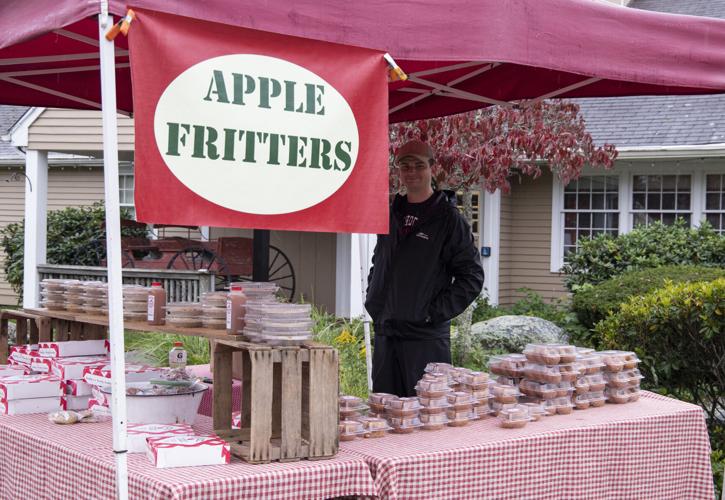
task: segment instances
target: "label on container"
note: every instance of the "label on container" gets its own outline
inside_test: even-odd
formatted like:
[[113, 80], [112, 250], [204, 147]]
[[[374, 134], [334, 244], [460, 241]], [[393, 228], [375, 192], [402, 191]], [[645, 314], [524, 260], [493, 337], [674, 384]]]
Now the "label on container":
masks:
[[185, 368], [187, 361], [187, 353], [185, 349], [174, 347], [169, 353], [169, 367], [173, 369], [176, 368]]
[[155, 317], [155, 297], [152, 293], [148, 295], [147, 308], [147, 320], [150, 322], [154, 321]]
[[227, 330], [231, 330], [232, 326], [232, 310], [233, 306], [232, 301], [229, 297], [226, 302], [226, 328]]

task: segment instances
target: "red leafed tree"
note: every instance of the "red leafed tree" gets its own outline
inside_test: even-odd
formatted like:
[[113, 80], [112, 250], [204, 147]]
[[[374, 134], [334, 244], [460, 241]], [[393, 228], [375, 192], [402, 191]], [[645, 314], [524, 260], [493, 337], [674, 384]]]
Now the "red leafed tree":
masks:
[[[513, 176], [540, 176], [543, 163], [566, 184], [580, 175], [584, 166], [611, 168], [618, 153], [613, 145], [595, 146], [576, 104], [564, 101], [524, 102], [507, 107], [498, 106], [447, 117], [396, 124], [390, 127], [391, 151], [410, 139], [419, 139], [429, 143], [437, 154], [433, 174], [439, 188], [458, 190], [484, 189], [493, 192], [498, 189], [505, 193], [510, 192], [510, 181]], [[391, 175], [391, 189], [397, 190], [397, 175]]]
[[[566, 184], [579, 177], [585, 166], [611, 168], [618, 153], [613, 145], [595, 146], [576, 104], [559, 100], [522, 102], [506, 107], [496, 107], [440, 118], [396, 124], [390, 127], [391, 154], [402, 144], [412, 139], [419, 139], [430, 144], [436, 155], [433, 176], [439, 189], [451, 189], [462, 194], [463, 213], [470, 225], [472, 221], [472, 192], [481, 190], [510, 192], [512, 178], [520, 176], [540, 177], [543, 167], [548, 168]], [[462, 365], [469, 364], [472, 351], [471, 319], [474, 303], [459, 317], [457, 334], [452, 338], [455, 363]], [[397, 174], [391, 170], [390, 180], [392, 193], [399, 189]]]

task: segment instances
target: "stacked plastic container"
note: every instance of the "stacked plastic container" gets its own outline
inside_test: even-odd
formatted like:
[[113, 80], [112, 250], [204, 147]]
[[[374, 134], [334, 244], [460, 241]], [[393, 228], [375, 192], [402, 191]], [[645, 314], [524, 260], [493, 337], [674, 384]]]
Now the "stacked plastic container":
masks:
[[638, 366], [640, 361], [635, 353], [626, 351], [602, 351], [598, 353], [601, 357], [604, 367], [604, 377], [606, 381], [605, 395], [608, 402], [618, 404], [638, 401], [640, 394], [640, 382], [643, 377], [640, 372]]
[[140, 285], [123, 285], [122, 289], [123, 297], [123, 310], [124, 320], [144, 322], [147, 320], [148, 300], [148, 288]]
[[[420, 421], [424, 430], [437, 430], [441, 429], [449, 423], [447, 411], [451, 406], [448, 402], [447, 395], [452, 392], [449, 383], [448, 374], [441, 371], [431, 371], [425, 373], [416, 386], [416, 391], [421, 405], [420, 412]], [[428, 365], [431, 370], [440, 368], [436, 364]]]
[[68, 312], [77, 313], [84, 313], [85, 291], [84, 282], [77, 280], [65, 280], [65, 300], [66, 302], [65, 307]]
[[479, 419], [490, 413], [489, 401], [492, 397], [489, 392], [489, 377], [487, 373], [483, 372], [475, 371], [463, 368], [459, 370], [456, 376], [458, 383], [457, 390], [465, 393], [469, 393], [473, 402], [473, 406], [474, 418]]
[[[491, 383], [489, 386], [489, 390], [492, 397], [490, 403], [491, 413], [496, 416], [517, 406], [519, 402], [519, 397], [521, 396], [521, 392], [517, 386], [497, 383]], [[522, 380], [522, 384], [526, 381]]]
[[489, 360], [488, 364], [489, 370], [492, 375], [496, 375], [496, 382], [501, 384], [518, 386], [520, 382], [524, 377], [524, 368], [526, 364], [526, 357], [522, 354], [508, 354], [499, 356], [492, 356]]
[[590, 408], [603, 406], [606, 400], [604, 393], [605, 385], [605, 379], [602, 373], [603, 364], [601, 356], [596, 353], [593, 349], [583, 348], [577, 348], [577, 362], [581, 366], [580, 374], [574, 384], [574, 392], [572, 396], [572, 402], [577, 410], [584, 410]]
[[368, 404], [370, 411], [367, 416], [373, 417], [385, 418], [385, 404], [388, 399], [395, 398], [396, 396], [392, 394], [379, 392], [381, 393], [370, 393], [368, 397]]
[[575, 346], [562, 344], [527, 344], [523, 352], [527, 360], [524, 369], [524, 378], [519, 385], [520, 392], [528, 397], [530, 402], [543, 404], [547, 415], [560, 414], [569, 414], [573, 411], [572, 395], [574, 391], [574, 384], [581, 373], [581, 366], [576, 362], [577, 352]]
[[172, 326], [187, 328], [194, 328], [202, 326], [202, 305], [198, 302], [177, 302], [166, 304], [166, 324]]
[[66, 299], [65, 295], [66, 289], [65, 280], [59, 279], [43, 279], [40, 283], [41, 306], [49, 310], [66, 310]]
[[209, 329], [222, 330], [226, 329], [226, 308], [227, 292], [208, 292], [201, 295], [202, 317], [202, 326]]
[[90, 315], [108, 315], [108, 287], [107, 283], [96, 281], [83, 282], [84, 293], [83, 312]]
[[361, 398], [353, 396], [343, 395], [339, 395], [339, 414], [340, 418], [338, 426], [340, 441], [349, 441], [353, 440], [357, 437], [362, 436], [365, 432], [363, 423], [360, 421], [368, 407]]
[[243, 292], [247, 298], [248, 302], [252, 304], [262, 304], [277, 303], [276, 294], [279, 288], [274, 282], [235, 282], [230, 285], [233, 286], [241, 286]]
[[410, 433], [423, 426], [419, 418], [421, 406], [418, 397], [394, 397], [386, 400], [385, 405], [385, 413], [389, 424], [392, 428], [392, 432], [399, 433]]
[[299, 345], [311, 339], [312, 335], [312, 329], [311, 308], [310, 304], [258, 303], [248, 302], [246, 306], [245, 325], [242, 332], [249, 341], [275, 345]]

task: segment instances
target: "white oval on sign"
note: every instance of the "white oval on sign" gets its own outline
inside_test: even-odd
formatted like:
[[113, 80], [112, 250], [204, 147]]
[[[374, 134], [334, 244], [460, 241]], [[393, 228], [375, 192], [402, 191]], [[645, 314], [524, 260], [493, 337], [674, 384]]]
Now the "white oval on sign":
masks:
[[355, 117], [347, 101], [333, 86], [308, 69], [279, 58], [250, 54], [235, 54], [205, 60], [185, 70], [165, 89], [157, 104], [154, 116], [154, 132], [158, 149], [168, 168], [185, 186], [209, 201], [232, 210], [255, 214], [282, 214], [303, 210], [319, 203], [335, 193], [348, 179], [354, 168], [359, 148], [359, 137]]

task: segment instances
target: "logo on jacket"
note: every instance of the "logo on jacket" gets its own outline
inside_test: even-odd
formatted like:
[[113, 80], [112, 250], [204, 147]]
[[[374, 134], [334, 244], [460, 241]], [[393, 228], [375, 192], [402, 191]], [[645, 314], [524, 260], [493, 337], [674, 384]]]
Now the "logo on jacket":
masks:
[[416, 237], [426, 240], [429, 240], [429, 236], [425, 233], [421, 231], [416, 234]]

